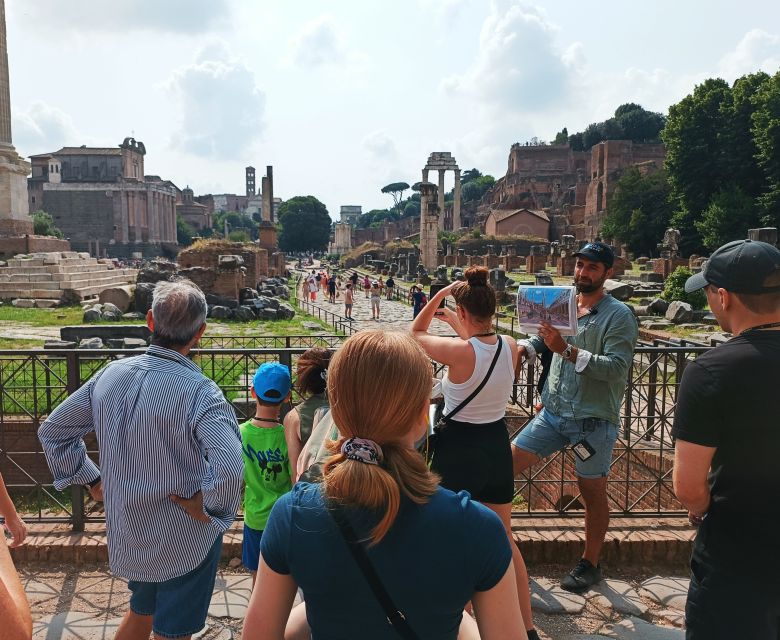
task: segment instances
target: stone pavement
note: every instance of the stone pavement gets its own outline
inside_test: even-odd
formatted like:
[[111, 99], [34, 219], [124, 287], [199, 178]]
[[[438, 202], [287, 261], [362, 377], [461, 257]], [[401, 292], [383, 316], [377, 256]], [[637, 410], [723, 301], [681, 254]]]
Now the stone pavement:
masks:
[[[531, 578], [532, 600], [536, 625], [542, 637], [564, 640], [610, 638], [626, 640], [675, 640], [684, 638], [682, 627], [687, 578], [638, 575], [621, 578], [608, 578], [585, 595], [572, 594], [559, 589], [557, 583], [565, 569], [548, 566], [544, 575]], [[19, 570], [33, 612], [34, 624], [33, 638], [37, 640], [100, 640], [112, 638], [127, 607], [129, 595], [125, 581], [111, 576], [104, 565], [52, 568], [39, 563], [21, 565]], [[251, 577], [240, 569], [235, 560], [218, 574], [206, 629], [195, 637], [204, 640], [227, 640], [241, 637], [241, 630], [251, 591]]]

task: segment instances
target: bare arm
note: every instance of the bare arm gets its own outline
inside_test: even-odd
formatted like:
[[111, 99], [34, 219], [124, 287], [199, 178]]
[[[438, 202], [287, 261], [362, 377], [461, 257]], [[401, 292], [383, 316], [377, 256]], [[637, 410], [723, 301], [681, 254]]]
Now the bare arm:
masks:
[[675, 446], [675, 456], [673, 472], [673, 485], [676, 496], [688, 510], [691, 516], [695, 518], [701, 518], [707, 513], [710, 503], [710, 490], [708, 482], [708, 475], [716, 448], [695, 444], [677, 439]]
[[[0, 515], [4, 516], [5, 524], [5, 528], [9, 530], [13, 537], [12, 548], [20, 545], [26, 537], [27, 531], [25, 523], [19, 516], [9, 495], [1, 474], [0, 477]], [[1, 535], [3, 530], [0, 530]]]
[[252, 593], [248, 607], [243, 630], [243, 636], [255, 640], [283, 640], [285, 629], [296, 594], [297, 585], [291, 575], [279, 574], [270, 569], [261, 555], [257, 581]]
[[0, 618], [3, 627], [2, 636], [4, 640], [29, 640], [32, 636], [32, 621], [28, 603], [25, 596], [24, 591], [4, 540], [0, 541]]
[[287, 413], [283, 421], [286, 444], [287, 443], [289, 463], [291, 472], [291, 476], [294, 484], [297, 474], [297, 466], [302, 447], [300, 435], [300, 417], [297, 411], [294, 409]]
[[494, 587], [486, 591], [476, 591], [472, 597], [472, 601], [481, 639], [486, 640], [528, 640], [519, 604], [516, 582], [513, 564], [510, 563], [503, 577]]

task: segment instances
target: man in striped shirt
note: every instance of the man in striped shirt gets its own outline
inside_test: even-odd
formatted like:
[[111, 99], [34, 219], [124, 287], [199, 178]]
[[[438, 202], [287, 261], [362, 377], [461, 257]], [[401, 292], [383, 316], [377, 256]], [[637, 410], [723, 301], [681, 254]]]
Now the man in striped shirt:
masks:
[[[104, 499], [110, 568], [116, 574], [128, 579], [131, 592], [130, 607], [116, 635], [117, 640], [147, 639], [153, 629], [156, 638], [188, 638], [204, 626], [219, 559], [223, 532], [232, 525], [239, 503], [243, 470], [242, 449], [236, 416], [217, 385], [186, 357], [206, 329], [206, 300], [202, 292], [189, 281], [158, 282], [147, 321], [153, 333], [151, 346], [143, 356], [122, 359], [108, 365], [55, 409], [38, 431], [57, 489], [61, 490], [70, 485], [88, 485], [94, 499]], [[95, 430], [100, 450], [100, 469], [87, 455], [83, 436]]]

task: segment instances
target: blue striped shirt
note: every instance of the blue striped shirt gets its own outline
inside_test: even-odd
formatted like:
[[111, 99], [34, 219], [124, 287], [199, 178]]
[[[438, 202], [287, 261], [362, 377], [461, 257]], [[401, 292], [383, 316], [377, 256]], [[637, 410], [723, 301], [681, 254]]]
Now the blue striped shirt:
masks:
[[[57, 489], [90, 482], [101, 476], [105, 505], [109, 561], [112, 572], [132, 580], [159, 582], [183, 575], [200, 565], [218, 536], [232, 524], [240, 501], [243, 466], [241, 442], [235, 413], [216, 384], [204, 376], [196, 364], [174, 351], [151, 345], [145, 355], [119, 360], [105, 367], [55, 409], [38, 431]], [[202, 490], [204, 507], [210, 523], [195, 521], [170, 499], [171, 495], [189, 497]], [[94, 429], [99, 444], [100, 469], [89, 459], [83, 437]]]

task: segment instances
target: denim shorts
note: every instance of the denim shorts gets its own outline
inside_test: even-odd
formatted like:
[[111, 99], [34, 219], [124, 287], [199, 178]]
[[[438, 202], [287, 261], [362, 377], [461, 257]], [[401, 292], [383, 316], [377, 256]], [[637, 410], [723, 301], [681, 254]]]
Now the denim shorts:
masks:
[[128, 587], [131, 592], [130, 607], [135, 614], [143, 616], [153, 616], [153, 630], [155, 634], [168, 638], [186, 637], [195, 634], [204, 627], [213, 592], [222, 546], [222, 535], [220, 535], [200, 565], [187, 574], [159, 583], [128, 581]]
[[254, 571], [258, 571], [260, 552], [260, 543], [263, 531], [251, 528], [244, 524], [243, 534], [242, 555], [242, 563], [249, 570]]
[[567, 446], [586, 440], [595, 449], [595, 454], [584, 462], [575, 456], [577, 476], [584, 478], [595, 478], [606, 477], [609, 472], [614, 445], [617, 439], [618, 426], [606, 420], [594, 418], [576, 419], [559, 417], [543, 409], [515, 438], [512, 443], [516, 447], [531, 452], [540, 458], [544, 458], [555, 452], [563, 450]]

